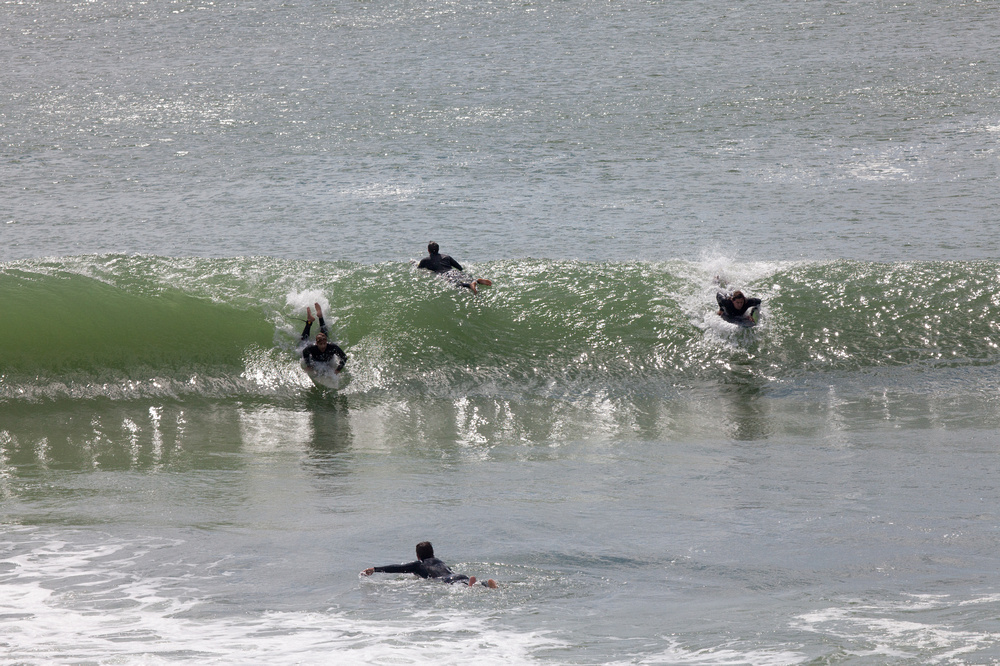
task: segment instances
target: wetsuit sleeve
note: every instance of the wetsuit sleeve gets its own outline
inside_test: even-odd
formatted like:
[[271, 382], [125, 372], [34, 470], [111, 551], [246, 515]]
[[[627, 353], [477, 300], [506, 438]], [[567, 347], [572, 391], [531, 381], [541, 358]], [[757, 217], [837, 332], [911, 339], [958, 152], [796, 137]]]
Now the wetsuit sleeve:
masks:
[[419, 560], [403, 564], [378, 566], [374, 567], [374, 572], [391, 573], [412, 573], [420, 576], [426, 578], [427, 574], [423, 565]]
[[746, 304], [748, 309], [751, 307], [761, 307], [762, 303], [761, 299], [757, 298], [752, 298], [747, 300]]
[[452, 257], [448, 256], [448, 261], [450, 266], [460, 271], [464, 271], [463, 267], [455, 260]]
[[347, 361], [347, 356], [345, 352], [337, 345], [333, 343], [328, 343], [332, 348], [333, 352], [341, 359], [339, 364], [336, 369], [337, 373], [338, 372], [343, 369]]
[[[346, 353], [337, 345], [328, 341], [328, 345], [336, 356], [337, 356], [341, 359], [339, 364], [336, 369], [339, 372], [345, 366], [347, 359]], [[323, 317], [318, 318], [320, 325], [320, 331], [329, 338], [329, 330]]]
[[423, 269], [432, 269], [429, 258], [423, 258], [418, 263], [417, 267]]

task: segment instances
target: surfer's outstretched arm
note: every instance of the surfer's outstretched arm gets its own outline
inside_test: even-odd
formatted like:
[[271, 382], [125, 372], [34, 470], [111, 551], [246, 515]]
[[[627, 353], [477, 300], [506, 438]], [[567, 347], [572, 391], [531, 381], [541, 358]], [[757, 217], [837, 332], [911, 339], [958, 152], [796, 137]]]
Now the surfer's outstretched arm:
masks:
[[327, 343], [332, 349], [335, 355], [339, 357], [340, 361], [338, 365], [334, 370], [335, 374], [339, 374], [343, 369], [347, 361], [347, 356], [345, 352], [339, 346], [334, 343]]
[[[419, 561], [404, 565], [393, 565], [377, 567], [368, 567], [360, 572], [360, 576], [370, 576], [377, 572], [396, 573], [414, 573], [420, 576], [419, 569]], [[482, 585], [491, 589], [498, 589], [498, 583], [493, 579], [489, 579], [485, 581], [479, 581], [476, 576], [466, 577], [457, 574], [456, 576], [443, 577], [444, 581], [450, 583], [463, 583], [470, 587], [474, 586], [477, 582]]]
[[721, 316], [725, 314], [725, 304], [728, 299], [723, 293], [717, 292], [716, 296], [719, 307], [717, 314]]
[[[370, 576], [375, 572], [396, 573], [412, 573], [422, 578], [431, 578], [440, 580], [447, 583], [462, 583], [471, 587], [477, 582], [477, 578], [454, 573], [446, 566], [444, 562], [434, 556], [433, 545], [425, 541], [416, 545], [417, 560], [405, 564], [368, 567], [360, 572], [360, 576]], [[496, 582], [492, 579], [480, 583], [492, 589], [497, 587]]]

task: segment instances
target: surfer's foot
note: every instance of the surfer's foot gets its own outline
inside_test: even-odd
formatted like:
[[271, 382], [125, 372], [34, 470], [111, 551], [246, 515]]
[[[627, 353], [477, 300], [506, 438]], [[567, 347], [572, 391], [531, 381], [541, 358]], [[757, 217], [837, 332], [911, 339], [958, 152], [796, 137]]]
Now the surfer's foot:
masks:
[[478, 282], [474, 281], [469, 283], [469, 287], [473, 294], [477, 294], [477, 283]]
[[486, 286], [492, 286], [492, 281], [488, 279], [482, 278], [480, 278], [475, 281], [479, 284]]
[[472, 586], [476, 584], [477, 579], [474, 575], [468, 579], [468, 586]]
[[497, 589], [498, 585], [494, 579], [489, 579], [484, 583], [488, 588], [493, 589]]

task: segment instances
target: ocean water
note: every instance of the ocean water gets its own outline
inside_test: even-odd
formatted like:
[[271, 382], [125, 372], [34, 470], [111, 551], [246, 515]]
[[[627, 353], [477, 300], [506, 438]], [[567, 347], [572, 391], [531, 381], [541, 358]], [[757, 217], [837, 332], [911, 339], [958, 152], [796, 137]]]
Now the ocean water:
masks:
[[[1000, 224], [1000, 54], [998, 2], [576, 2], [402, 1], [253, 3], [17, 0], [0, 7], [0, 563], [0, 664], [988, 664], [1000, 662], [1000, 487]], [[349, 361], [338, 391], [316, 389], [299, 366], [296, 349], [306, 307], [318, 301]], [[409, 561], [423, 539], [456, 571], [499, 581], [499, 589], [453, 587], [401, 575], [358, 576], [368, 566]], [[413, 267], [430, 239], [492, 285], [474, 296]], [[741, 331], [714, 315], [720, 284], [764, 299], [761, 325]]]

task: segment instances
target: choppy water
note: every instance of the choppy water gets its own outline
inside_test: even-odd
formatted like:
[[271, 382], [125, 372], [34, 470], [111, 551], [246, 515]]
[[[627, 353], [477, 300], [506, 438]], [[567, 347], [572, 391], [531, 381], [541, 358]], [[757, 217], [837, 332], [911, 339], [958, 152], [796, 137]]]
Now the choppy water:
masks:
[[[391, 2], [348, 3], [10, 2], [0, 8], [0, 311], [0, 659], [6, 663], [166, 663], [979, 664], [1000, 662], [996, 453], [1000, 443], [998, 153], [997, 3], [768, 2], [724, 7], [703, 2]], [[316, 390], [299, 368], [295, 348], [306, 305], [320, 301], [350, 361], [339, 392]], [[403, 576], [357, 577], [365, 566], [407, 561], [424, 538], [458, 571], [499, 580], [500, 590], [448, 588]], [[495, 280], [475, 298], [412, 267], [432, 237], [474, 273]], [[719, 279], [765, 300], [763, 322], [741, 331], [713, 315]]]
[[226, 2], [20, 2], [5, 3], [0, 45], [4, 101], [0, 204], [6, 258], [131, 251], [160, 255], [255, 256], [376, 262], [414, 258], [432, 235], [462, 258], [692, 259], [714, 244], [784, 259], [829, 257], [887, 261], [994, 258], [999, 239], [994, 207], [998, 164], [996, 5], [992, 2], [774, 2], [722, 5], [702, 2], [308, 2], [256, 5]]

